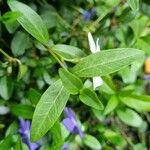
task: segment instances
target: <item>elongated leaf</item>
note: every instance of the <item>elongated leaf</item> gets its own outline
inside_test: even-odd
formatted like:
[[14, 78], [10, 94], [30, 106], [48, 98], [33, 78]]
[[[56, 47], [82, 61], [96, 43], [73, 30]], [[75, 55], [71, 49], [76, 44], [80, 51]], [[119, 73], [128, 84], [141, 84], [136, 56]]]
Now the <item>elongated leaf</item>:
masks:
[[110, 76], [104, 76], [102, 77], [103, 81], [103, 84], [100, 86], [99, 91], [102, 92], [106, 93], [110, 95], [116, 94], [115, 93], [115, 88], [113, 84], [112, 80]]
[[93, 136], [91, 135], [85, 134], [83, 139], [83, 143], [87, 146], [94, 150], [100, 150], [101, 149], [101, 145], [99, 141]]
[[122, 140], [124, 140], [122, 136], [120, 134], [109, 129], [108, 129], [104, 132], [104, 136], [112, 143], [116, 145], [121, 145], [124, 141]]
[[24, 77], [27, 72], [28, 69], [26, 65], [20, 64], [19, 66], [19, 70], [17, 78], [19, 80]]
[[28, 105], [21, 104], [18, 104], [11, 106], [10, 109], [13, 114], [19, 117], [22, 117], [26, 119], [32, 119], [33, 114], [34, 110], [34, 108], [32, 106]]
[[141, 126], [143, 121], [141, 117], [134, 111], [130, 109], [126, 109], [126, 111], [118, 110], [117, 113], [118, 117], [126, 124], [134, 127], [140, 127]]
[[32, 104], [35, 105], [37, 104], [41, 97], [41, 94], [39, 92], [32, 88], [30, 88], [28, 93], [28, 97]]
[[81, 58], [85, 56], [84, 52], [78, 48], [73, 46], [61, 44], [58, 44], [54, 46], [51, 48], [56, 54], [57, 52], [57, 56], [58, 55], [64, 59], [64, 60], [74, 62], [78, 62]]
[[70, 93], [71, 94], [77, 94], [83, 86], [82, 81], [77, 77], [68, 71], [64, 70], [65, 69], [60, 69], [59, 72], [60, 77], [62, 82], [64, 86]]
[[66, 104], [68, 99], [69, 99], [69, 94], [67, 90], [65, 89], [60, 80], [58, 80], [47, 89], [41, 97], [41, 98], [36, 107], [33, 117], [33, 119], [31, 127], [31, 140], [34, 141], [38, 140], [39, 139], [53, 126], [55, 122], [58, 118], [62, 112]]
[[139, 0], [127, 0], [128, 3], [132, 10], [135, 11], [139, 10]]
[[0, 95], [3, 99], [8, 100], [11, 96], [13, 91], [13, 87], [14, 87], [12, 79], [8, 77], [4, 76], [5, 77], [1, 77], [0, 80]]
[[122, 102], [126, 105], [139, 111], [150, 111], [150, 96], [142, 95], [141, 96], [135, 95], [129, 95], [131, 96], [122, 97], [120, 98]]
[[107, 50], [93, 54], [82, 59], [72, 70], [74, 73], [81, 77], [90, 77], [107, 75], [111, 73], [115, 72], [130, 64], [136, 60], [141, 59], [142, 59], [144, 55], [143, 51], [137, 50], [138, 49], [126, 48], [117, 48], [119, 49], [115, 49]]
[[30, 46], [32, 46], [28, 35], [23, 32], [17, 32], [13, 38], [11, 42], [11, 48], [14, 55], [17, 56], [22, 55], [25, 51], [27, 49], [32, 47]]
[[61, 133], [61, 126], [59, 122], [60, 121], [56, 121], [53, 127], [52, 127], [50, 131], [51, 131], [53, 142], [51, 148], [51, 150], [56, 150], [61, 149], [62, 145], [63, 147], [64, 140]]
[[102, 110], [103, 109], [103, 105], [99, 99], [95, 92], [87, 88], [83, 89], [82, 89], [80, 93], [80, 96], [79, 97], [82, 102], [87, 105], [93, 108], [98, 110]]
[[118, 103], [118, 98], [116, 96], [112, 96], [109, 100], [106, 106], [104, 113], [106, 115], [111, 112], [117, 107]]
[[16, 132], [17, 134], [18, 126], [18, 125], [15, 121], [11, 123], [7, 129], [5, 135], [6, 136], [11, 135], [9, 134], [14, 135]]
[[8, 4], [12, 11], [15, 11], [20, 12], [21, 16], [17, 19], [18, 21], [27, 32], [28, 32], [35, 38], [39, 41], [44, 44], [47, 44], [49, 39], [48, 32], [46, 26], [43, 22], [41, 18], [36, 12], [26, 5], [20, 2], [13, 0], [8, 0]]
[[0, 146], [1, 150], [11, 149], [11, 147], [12, 147], [15, 142], [16, 144], [17, 138], [18, 140], [18, 135], [8, 135], [8, 136], [4, 138], [2, 142], [1, 141]]
[[2, 17], [2, 22], [5, 23], [11, 23], [17, 19], [20, 15], [20, 13], [18, 12], [13, 12], [9, 11], [11, 12], [6, 12]]

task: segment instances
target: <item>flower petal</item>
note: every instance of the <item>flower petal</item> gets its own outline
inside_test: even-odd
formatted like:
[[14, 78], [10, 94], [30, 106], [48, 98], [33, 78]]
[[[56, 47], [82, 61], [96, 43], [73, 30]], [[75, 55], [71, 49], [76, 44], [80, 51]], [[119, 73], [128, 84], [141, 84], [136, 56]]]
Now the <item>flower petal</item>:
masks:
[[96, 46], [93, 38], [91, 33], [89, 31], [88, 35], [88, 39], [91, 52], [94, 53], [96, 52]]
[[66, 117], [68, 117], [68, 118], [76, 120], [76, 117], [74, 113], [71, 109], [71, 108], [66, 107], [64, 110]]
[[146, 74], [148, 75], [144, 75], [144, 79], [149, 80], [150, 80], [150, 74]]
[[30, 150], [36, 150], [40, 145], [38, 142], [36, 143], [30, 143], [29, 148], [30, 146]]
[[19, 118], [20, 124], [20, 131], [23, 132], [26, 130], [26, 123], [24, 119], [23, 118]]
[[68, 143], [64, 143], [63, 148], [62, 146], [61, 150], [68, 150]]
[[76, 125], [74, 123], [70, 118], [65, 118], [62, 122], [67, 129], [71, 132], [74, 132], [74, 129]]
[[78, 132], [80, 136], [81, 140], [82, 139], [84, 135], [80, 127], [78, 127]]
[[96, 43], [96, 52], [100, 52], [100, 47], [99, 42], [99, 38], [97, 38]]
[[93, 88], [95, 91], [95, 89], [103, 84], [103, 81], [101, 77], [97, 76], [98, 77], [93, 77]]

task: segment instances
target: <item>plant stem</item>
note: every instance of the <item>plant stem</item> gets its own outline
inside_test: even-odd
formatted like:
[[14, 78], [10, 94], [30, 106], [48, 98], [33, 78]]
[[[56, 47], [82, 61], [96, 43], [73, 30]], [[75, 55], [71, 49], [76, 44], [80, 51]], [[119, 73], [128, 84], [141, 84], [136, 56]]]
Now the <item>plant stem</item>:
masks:
[[64, 65], [53, 51], [49, 48], [48, 49], [48, 50], [52, 56], [53, 56], [63, 69], [67, 70], [65, 66]]
[[14, 59], [10, 56], [4, 51], [0, 48], [0, 52], [9, 60], [10, 60], [10, 61]]
[[4, 50], [0, 48], [0, 52], [11, 62], [19, 62], [17, 63], [21, 64], [20, 60], [19, 60], [16, 58], [14, 58], [8, 55]]
[[92, 23], [93, 26], [95, 26], [107, 15], [109, 11], [103, 14], [104, 15], [99, 16], [97, 20]]

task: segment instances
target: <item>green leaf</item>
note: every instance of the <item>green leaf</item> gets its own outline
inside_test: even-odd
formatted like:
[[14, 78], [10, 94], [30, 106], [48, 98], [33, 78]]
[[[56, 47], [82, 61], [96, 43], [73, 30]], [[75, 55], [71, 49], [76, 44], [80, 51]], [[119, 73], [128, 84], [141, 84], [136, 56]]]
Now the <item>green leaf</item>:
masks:
[[120, 97], [120, 98], [122, 102], [126, 105], [139, 111], [150, 111], [150, 96], [144, 95], [139, 95], [141, 96], [137, 95], [128, 95], [130, 96]]
[[5, 136], [7, 136], [11, 134], [11, 135], [15, 135], [13, 134], [17, 133], [18, 127], [17, 123], [15, 121], [11, 123], [7, 129], [5, 133]]
[[127, 66], [127, 67], [122, 69], [122, 70], [119, 71], [120, 76], [121, 75], [123, 82], [127, 84], [132, 83], [134, 83], [136, 81], [139, 69], [140, 69], [143, 64], [144, 60], [138, 60], [140, 61], [136, 61], [131, 64], [131, 66]]
[[66, 70], [61, 68], [60, 70], [59, 68], [59, 74], [62, 82], [64, 86], [70, 93], [71, 94], [75, 95], [75, 94], [79, 93], [80, 89], [82, 89], [83, 85], [81, 80], [73, 74]]
[[32, 88], [30, 88], [28, 94], [29, 100], [30, 100], [32, 104], [36, 105], [39, 101], [41, 97], [41, 94], [39, 92]]
[[5, 77], [1, 77], [0, 80], [0, 95], [3, 99], [7, 100], [11, 97], [13, 90], [13, 80], [12, 82], [11, 78], [4, 76]]
[[27, 32], [28, 32], [35, 38], [42, 43], [46, 45], [48, 43], [49, 37], [48, 32], [46, 26], [43, 22], [40, 16], [32, 9], [28, 6], [20, 2], [13, 0], [8, 0], [8, 4], [11, 10], [14, 11], [20, 12], [21, 16], [17, 19], [18, 21]]
[[117, 71], [127, 66], [133, 62], [144, 57], [144, 52], [136, 49], [128, 48], [117, 48], [119, 49], [115, 49], [107, 50], [93, 54], [90, 55], [82, 59], [72, 70], [72, 71], [80, 77], [90, 77], [99, 76], [104, 76]]
[[26, 65], [20, 64], [19, 65], [19, 72], [17, 76], [17, 80], [18, 80], [22, 79], [27, 72], [28, 69]]
[[31, 47], [32, 46], [28, 35], [23, 32], [20, 32], [20, 31], [16, 33], [13, 38], [11, 42], [11, 46], [12, 52], [15, 56], [18, 56], [24, 54], [25, 50]]
[[93, 91], [87, 88], [85, 88], [81, 90], [80, 93], [79, 97], [82, 102], [87, 105], [93, 108], [98, 110], [102, 110], [103, 109], [103, 105], [99, 99], [96, 93]]
[[23, 104], [15, 104], [17, 105], [12, 105], [10, 108], [11, 112], [15, 115], [19, 117], [22, 117], [26, 119], [32, 119], [33, 114], [34, 110], [34, 108], [32, 106]]
[[13, 12], [9, 11], [11, 12], [6, 12], [2, 17], [2, 19], [3, 23], [7, 23], [6, 24], [14, 22], [16, 19], [17, 21], [17, 19], [21, 14], [18, 12]]
[[140, 143], [137, 144], [133, 146], [133, 150], [148, 150], [145, 145], [146, 144]]
[[94, 150], [100, 150], [101, 149], [101, 145], [99, 141], [93, 136], [91, 135], [85, 134], [83, 138], [83, 143], [90, 148]]
[[48, 29], [56, 27], [58, 23], [57, 11], [52, 5], [46, 4], [48, 5], [44, 5], [41, 10], [41, 14], [40, 15], [43, 20], [45, 23]]
[[147, 2], [146, 4], [146, 0], [145, 2], [142, 2], [140, 6], [140, 8], [143, 14], [149, 17], [150, 19], [150, 6]]
[[16, 143], [18, 139], [18, 135], [8, 135], [8, 136], [4, 138], [0, 144], [0, 146], [1, 150], [7, 150], [11, 149], [11, 148], [14, 144], [15, 143]]
[[126, 111], [118, 110], [117, 113], [118, 117], [126, 124], [130, 126], [137, 127], [141, 127], [143, 121], [141, 117], [134, 111], [130, 109], [126, 109]]
[[127, 2], [133, 11], [138, 11], [139, 9], [139, 0], [127, 0]]
[[140, 49], [144, 51], [146, 54], [150, 55], [150, 50], [149, 52], [150, 46], [150, 42], [149, 44], [150, 38], [150, 34], [147, 35], [139, 38], [138, 38], [135, 44], [135, 47]]
[[65, 89], [60, 80], [58, 80], [47, 89], [42, 96], [36, 107], [33, 117], [31, 128], [31, 139], [32, 141], [36, 141], [42, 137], [54, 124], [58, 119], [62, 112], [66, 104], [68, 99], [69, 99], [69, 94], [67, 90]]
[[110, 142], [114, 144], [121, 145], [123, 142], [123, 138], [120, 134], [108, 129], [104, 132], [104, 135]]
[[117, 106], [118, 104], [118, 98], [116, 96], [112, 96], [109, 100], [105, 108], [104, 113], [106, 115], [113, 111]]
[[52, 143], [51, 150], [56, 150], [61, 149], [62, 145], [63, 147], [64, 140], [61, 133], [61, 126], [59, 122], [57, 120], [51, 129], [51, 131], [53, 142]]
[[61, 44], [58, 44], [56, 45], [51, 48], [54, 52], [65, 60], [68, 61], [74, 62], [78, 62], [81, 58], [85, 56], [84, 52], [78, 48], [73, 46]]
[[116, 90], [114, 85], [110, 76], [104, 76], [102, 77], [103, 81], [103, 84], [99, 87], [99, 91], [102, 92], [106, 93], [110, 95], [111, 95], [115, 94], [115, 90]]
[[17, 20], [15, 20], [11, 22], [7, 22], [6, 21], [5, 26], [9, 33], [11, 33], [11, 34], [15, 32], [20, 25]]
[[136, 39], [140, 37], [140, 35], [141, 37], [148, 23], [149, 19], [148, 17], [144, 16], [143, 16], [139, 18], [134, 20], [129, 24], [132, 29], [134, 33], [134, 35]]

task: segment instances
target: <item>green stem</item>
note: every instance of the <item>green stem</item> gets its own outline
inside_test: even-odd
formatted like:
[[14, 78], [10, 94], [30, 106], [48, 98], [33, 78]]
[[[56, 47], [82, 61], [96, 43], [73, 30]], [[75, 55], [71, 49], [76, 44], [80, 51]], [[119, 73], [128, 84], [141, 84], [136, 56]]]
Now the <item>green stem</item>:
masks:
[[17, 63], [21, 64], [20, 60], [19, 60], [16, 58], [14, 58], [8, 55], [5, 51], [0, 48], [0, 52], [11, 62], [19, 62]]
[[66, 70], [66, 67], [64, 65], [53, 51], [49, 48], [48, 49], [48, 50], [50, 53], [56, 60], [58, 62], [62, 68]]
[[97, 20], [92, 23], [93, 26], [95, 26], [106, 16], [109, 11], [105, 13], [104, 14], [99, 16]]
[[14, 59], [10, 56], [4, 51], [0, 48], [0, 52], [9, 60], [10, 60], [10, 61]]

